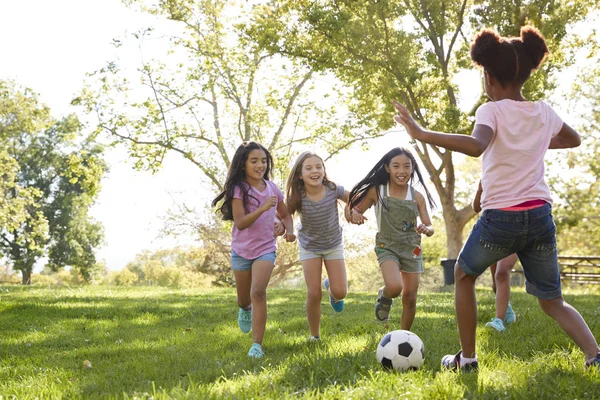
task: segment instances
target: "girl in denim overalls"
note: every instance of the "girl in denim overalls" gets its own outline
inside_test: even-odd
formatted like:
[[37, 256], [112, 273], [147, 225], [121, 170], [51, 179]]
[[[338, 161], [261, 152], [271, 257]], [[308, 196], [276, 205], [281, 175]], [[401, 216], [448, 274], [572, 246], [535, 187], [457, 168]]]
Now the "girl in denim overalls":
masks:
[[[380, 321], [388, 321], [393, 299], [401, 295], [403, 308], [400, 329], [410, 330], [416, 311], [416, 299], [420, 275], [423, 271], [421, 249], [421, 234], [432, 236], [434, 231], [427, 208], [425, 197], [411, 185], [415, 174], [426, 193], [430, 206], [434, 206], [433, 200], [425, 185], [415, 159], [408, 149], [394, 148], [381, 159], [362, 181], [355, 186], [350, 193], [350, 200], [347, 217], [353, 224], [362, 224], [364, 220], [363, 213], [374, 204], [378, 227], [375, 249], [385, 285], [379, 290], [375, 306], [375, 316]], [[417, 224], [417, 216], [422, 221]]]
[[485, 92], [491, 101], [479, 107], [476, 112], [474, 129], [471, 135], [451, 134], [429, 131], [418, 125], [404, 106], [394, 101], [398, 114], [394, 119], [403, 125], [412, 139], [476, 157], [482, 156], [482, 213], [461, 250], [455, 269], [455, 302], [461, 349], [456, 355], [447, 355], [442, 358], [442, 367], [454, 370], [477, 371], [476, 340], [477, 306], [474, 287], [476, 278], [495, 262], [517, 252], [526, 278], [526, 291], [537, 297], [542, 310], [551, 317], [580, 348], [586, 359], [585, 367], [600, 368], [600, 349], [590, 329], [580, 314], [563, 299], [557, 259], [556, 230], [551, 211], [552, 198], [544, 177], [544, 156], [547, 149], [578, 147], [581, 140], [579, 134], [565, 123], [550, 106], [542, 101], [529, 101], [522, 94], [522, 88], [533, 70], [537, 69], [548, 52], [545, 40], [538, 30], [530, 26], [521, 27], [521, 37], [505, 38], [486, 28], [477, 34], [471, 48], [471, 59], [483, 69]]

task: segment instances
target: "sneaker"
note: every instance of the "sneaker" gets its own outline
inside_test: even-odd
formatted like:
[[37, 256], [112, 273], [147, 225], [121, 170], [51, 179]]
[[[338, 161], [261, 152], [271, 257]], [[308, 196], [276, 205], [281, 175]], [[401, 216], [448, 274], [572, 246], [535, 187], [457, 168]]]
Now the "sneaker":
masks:
[[499, 332], [503, 332], [505, 329], [505, 328], [501, 319], [497, 318], [493, 318], [491, 321], [486, 323], [485, 326], [491, 328], [492, 328]]
[[375, 313], [377, 320], [383, 322], [388, 321], [391, 308], [393, 301], [392, 299], [388, 299], [383, 296], [383, 288], [381, 288], [378, 293], [378, 295], [375, 306]]
[[243, 333], [247, 333], [251, 331], [252, 325], [252, 310], [244, 310], [240, 307], [238, 314], [238, 324], [240, 329]]
[[[344, 300], [335, 300], [330, 294], [329, 296], [330, 300], [330, 304], [334, 311], [337, 312], [342, 312], [344, 309]], [[324, 286], [327, 290], [328, 292], [329, 286], [329, 280], [327, 277], [324, 281]]]
[[311, 343], [319, 342], [320, 340], [320, 336], [311, 336], [308, 338], [308, 342]]
[[478, 362], [476, 361], [463, 365], [460, 364], [460, 358], [462, 353], [462, 349], [458, 354], [454, 355], [446, 355], [442, 358], [441, 363], [441, 367], [444, 368], [455, 371], [459, 370], [462, 372], [474, 372], [478, 370]]
[[516, 321], [516, 315], [509, 301], [508, 306], [504, 320], [504, 324], [508, 324], [513, 323]]
[[248, 353], [248, 357], [257, 358], [262, 358], [264, 355], [264, 353], [261, 345], [257, 343], [254, 343], [251, 347]]
[[600, 369], [600, 353], [598, 353], [595, 358], [591, 361], [587, 361], [585, 362], [585, 366], [586, 368], [593, 367]]

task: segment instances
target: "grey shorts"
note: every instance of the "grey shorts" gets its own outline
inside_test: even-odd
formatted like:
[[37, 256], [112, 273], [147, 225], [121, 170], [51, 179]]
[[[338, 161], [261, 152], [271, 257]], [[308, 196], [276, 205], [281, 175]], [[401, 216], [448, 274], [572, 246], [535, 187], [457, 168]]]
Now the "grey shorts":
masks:
[[343, 245], [341, 244], [336, 247], [332, 249], [315, 251], [306, 250], [300, 245], [298, 246], [299, 250], [299, 255], [301, 262], [308, 259], [321, 258], [324, 260], [333, 260], [344, 259], [344, 254]]

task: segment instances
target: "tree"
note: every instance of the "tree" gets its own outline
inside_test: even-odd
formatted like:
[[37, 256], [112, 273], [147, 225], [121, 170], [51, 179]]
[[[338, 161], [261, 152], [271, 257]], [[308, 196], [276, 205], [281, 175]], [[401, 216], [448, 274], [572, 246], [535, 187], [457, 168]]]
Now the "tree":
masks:
[[[485, 101], [483, 95], [467, 113], [459, 109], [457, 97], [460, 89], [453, 80], [457, 72], [471, 66], [468, 56], [469, 38], [480, 27], [495, 27], [503, 36], [515, 36], [523, 24], [530, 23], [538, 27], [546, 37], [552, 56], [525, 86], [525, 95], [532, 99], [541, 97], [545, 90], [553, 87], [553, 75], [572, 60], [567, 53], [574, 44], [566, 40], [568, 27], [584, 18], [594, 4], [582, 1], [564, 2], [536, 0], [512, 2], [499, 1], [435, 0], [327, 0], [323, 1], [297, 0], [272, 0], [261, 24], [274, 26], [261, 38], [262, 45], [274, 53], [300, 58], [317, 71], [331, 71], [347, 85], [353, 87], [358, 108], [352, 110], [382, 131], [392, 127], [392, 100], [397, 99], [405, 103], [421, 125], [434, 130], [466, 134], [472, 131], [474, 110]], [[416, 142], [414, 148], [428, 172], [440, 199], [447, 235], [448, 256], [455, 259], [461, 247], [463, 226], [475, 215], [470, 204], [456, 204], [455, 192], [457, 180], [452, 151]]]
[[22, 203], [25, 212], [19, 214], [17, 219], [8, 224], [0, 224], [0, 253], [12, 262], [13, 269], [21, 271], [23, 284], [31, 283], [31, 273], [35, 263], [45, 255], [49, 258], [48, 266], [55, 270], [67, 265], [76, 268], [87, 279], [96, 265], [94, 250], [103, 240], [102, 227], [88, 215], [88, 211], [100, 189], [100, 182], [106, 167], [101, 157], [103, 149], [92, 142], [77, 138], [82, 126], [72, 114], [60, 120], [53, 119], [47, 107], [40, 104], [36, 95], [30, 89], [22, 89], [12, 82], [0, 81], [0, 150], [14, 174], [14, 185], [10, 178], [4, 183], [9, 185], [3, 194], [3, 201], [14, 204]]

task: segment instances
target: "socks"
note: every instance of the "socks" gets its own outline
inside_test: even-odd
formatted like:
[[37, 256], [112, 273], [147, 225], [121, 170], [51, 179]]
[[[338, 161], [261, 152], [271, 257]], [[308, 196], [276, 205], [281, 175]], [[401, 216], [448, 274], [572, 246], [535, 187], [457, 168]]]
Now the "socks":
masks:
[[460, 365], [463, 366], [477, 361], [477, 359], [476, 354], [474, 358], [467, 358], [462, 355], [462, 353], [461, 352], [460, 359]]

